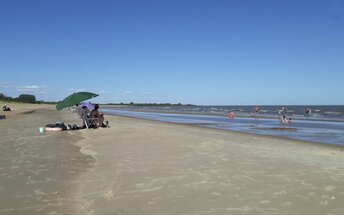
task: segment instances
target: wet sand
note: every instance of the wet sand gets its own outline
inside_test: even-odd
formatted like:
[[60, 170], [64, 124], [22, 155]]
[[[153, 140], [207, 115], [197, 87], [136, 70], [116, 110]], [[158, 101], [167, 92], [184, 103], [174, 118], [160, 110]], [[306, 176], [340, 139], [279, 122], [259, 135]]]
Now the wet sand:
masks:
[[10, 117], [4, 121], [0, 121], [1, 144], [0, 214], [154, 214], [307, 214], [344, 214], [344, 148], [326, 146], [271, 137], [252, 135], [186, 125], [181, 125], [122, 117], [106, 116], [110, 123], [110, 128], [82, 131], [47, 133], [38, 133], [38, 126], [56, 121], [79, 122], [75, 115], [67, 111], [56, 111], [51, 109]]

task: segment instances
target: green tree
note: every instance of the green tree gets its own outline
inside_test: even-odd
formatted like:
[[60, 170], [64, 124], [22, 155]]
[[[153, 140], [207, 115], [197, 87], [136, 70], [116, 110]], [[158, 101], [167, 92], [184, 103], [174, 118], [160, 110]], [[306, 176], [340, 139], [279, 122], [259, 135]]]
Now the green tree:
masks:
[[19, 94], [18, 100], [19, 102], [30, 103], [35, 103], [36, 101], [36, 99], [34, 95], [26, 94], [21, 94], [20, 96]]
[[0, 100], [7, 101], [14, 101], [16, 100], [11, 97], [4, 95], [6, 94], [0, 93]]

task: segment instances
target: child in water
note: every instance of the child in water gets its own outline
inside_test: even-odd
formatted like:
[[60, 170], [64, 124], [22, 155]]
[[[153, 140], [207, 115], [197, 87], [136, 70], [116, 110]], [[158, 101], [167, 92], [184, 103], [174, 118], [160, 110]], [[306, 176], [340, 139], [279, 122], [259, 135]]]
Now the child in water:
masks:
[[234, 112], [230, 112], [229, 117], [231, 118], [229, 119], [234, 119], [235, 115]]
[[292, 118], [287, 118], [285, 115], [280, 118], [280, 123], [283, 124], [292, 124]]

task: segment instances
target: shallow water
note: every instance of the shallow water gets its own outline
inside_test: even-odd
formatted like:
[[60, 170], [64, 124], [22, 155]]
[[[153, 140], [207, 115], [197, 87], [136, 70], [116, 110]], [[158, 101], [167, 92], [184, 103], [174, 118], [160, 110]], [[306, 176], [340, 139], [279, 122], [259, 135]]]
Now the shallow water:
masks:
[[[285, 115], [294, 119], [315, 120], [340, 121], [344, 123], [344, 105], [319, 105], [317, 106], [313, 105], [309, 106], [303, 105], [298, 105], [296, 106], [259, 106], [259, 116], [266, 118], [277, 118], [282, 115]], [[211, 115], [227, 115], [231, 112], [235, 113], [236, 116], [245, 117], [252, 117], [254, 114], [256, 106], [195, 106], [189, 105], [191, 106], [108, 106], [112, 109], [117, 109], [137, 111], [142, 111], [170, 113], [195, 113]], [[310, 113], [306, 113], [306, 109], [310, 109]]]
[[122, 110], [115, 110], [107, 109], [102, 111], [108, 114], [125, 116], [169, 122], [187, 124], [196, 124], [200, 126], [213, 128], [251, 133], [284, 137], [300, 140], [329, 144], [340, 145], [344, 146], [344, 122], [329, 120], [317, 120], [313, 118], [312, 120], [302, 119], [293, 119], [293, 123], [289, 125], [281, 125], [278, 118], [261, 118], [257, 119], [249, 117], [243, 117], [231, 119], [225, 116], [200, 114], [201, 115], [194, 114], [146, 112]]

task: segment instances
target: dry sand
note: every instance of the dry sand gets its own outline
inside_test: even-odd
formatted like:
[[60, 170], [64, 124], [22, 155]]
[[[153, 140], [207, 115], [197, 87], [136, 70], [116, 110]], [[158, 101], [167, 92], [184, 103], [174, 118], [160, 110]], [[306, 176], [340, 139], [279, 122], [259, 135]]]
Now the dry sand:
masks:
[[[42, 135], [46, 135], [43, 139], [58, 141], [71, 153], [63, 159], [70, 159], [74, 156], [79, 156], [75, 165], [72, 160], [63, 169], [74, 169], [64, 175], [68, 176], [65, 180], [56, 176], [55, 192], [68, 188], [59, 198], [54, 198], [55, 194], [44, 191], [45, 182], [37, 182], [36, 186], [42, 186], [38, 190], [26, 184], [18, 186], [29, 191], [26, 197], [11, 196], [12, 200], [20, 200], [18, 204], [28, 205], [29, 199], [35, 196], [36, 200], [28, 212], [34, 211], [38, 214], [163, 214], [300, 214], [335, 214], [344, 215], [344, 153], [342, 148], [326, 146], [289, 140], [230, 132], [185, 125], [180, 125], [121, 117], [106, 116], [112, 127], [85, 131], [61, 132], [36, 135], [27, 144], [42, 139]], [[74, 115], [66, 111], [48, 110], [31, 114], [34, 119], [53, 121], [60, 116], [62, 120], [77, 121]], [[20, 210], [0, 204], [0, 214], [26, 214]], [[2, 161], [1, 166], [1, 182], [5, 181], [8, 175], [15, 178], [15, 174], [9, 175], [10, 169], [4, 166]], [[6, 192], [14, 190], [17, 194], [21, 192], [18, 188], [0, 185], [1, 197]], [[75, 151], [68, 142], [81, 147], [81, 152], [88, 155], [84, 157]], [[58, 145], [48, 141], [45, 145], [55, 150]], [[6, 137], [14, 144], [19, 144], [23, 140]], [[0, 121], [1, 135], [9, 135], [3, 132], [4, 121]], [[45, 206], [40, 196], [50, 203], [51, 207]], [[62, 164], [57, 163], [53, 165], [58, 170]], [[37, 171], [37, 177], [44, 173]], [[38, 128], [37, 122], [33, 127]], [[48, 178], [55, 178], [51, 174]], [[75, 170], [77, 165], [80, 171]], [[8, 121], [14, 120], [8, 117]]]
[[[30, 104], [14, 102], [7, 103], [3, 102], [0, 101], [1, 106], [0, 115], [13, 116], [28, 113], [32, 112], [38, 109], [48, 109], [53, 110], [55, 109], [53, 105], [43, 104]], [[7, 106], [11, 108], [12, 111], [2, 111], [2, 107], [6, 104], [7, 104]]]
[[50, 123], [54, 123], [58, 121], [71, 122], [78, 122], [77, 117], [69, 112], [61, 111], [56, 111], [53, 106], [49, 105], [13, 104], [8, 104], [12, 108], [12, 112], [0, 112], [1, 115], [6, 113], [7, 119], [0, 119], [0, 214], [16, 215], [41, 214], [83, 214], [77, 210], [79, 204], [76, 200], [75, 195], [78, 191], [79, 186], [78, 177], [82, 172], [87, 170], [95, 160], [91, 157], [82, 154], [79, 147], [72, 144], [82, 139], [82, 133], [54, 132], [48, 132], [40, 133], [38, 128]]

